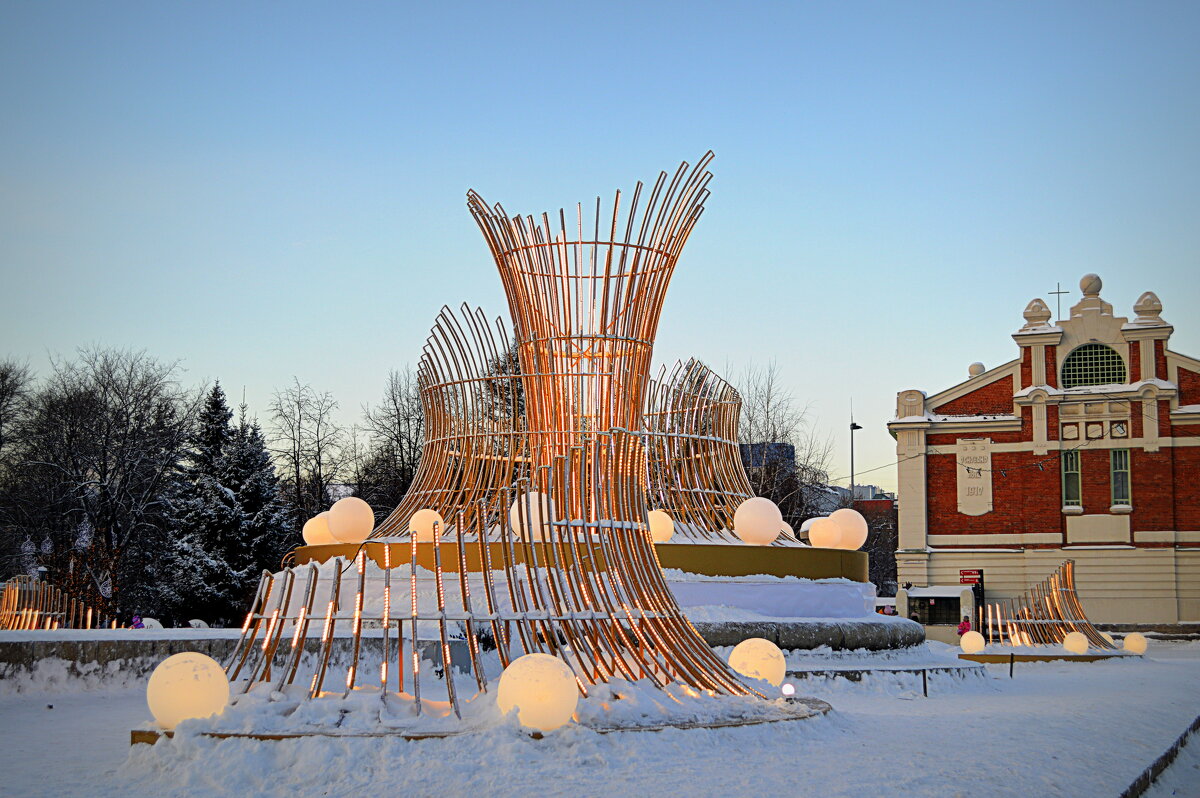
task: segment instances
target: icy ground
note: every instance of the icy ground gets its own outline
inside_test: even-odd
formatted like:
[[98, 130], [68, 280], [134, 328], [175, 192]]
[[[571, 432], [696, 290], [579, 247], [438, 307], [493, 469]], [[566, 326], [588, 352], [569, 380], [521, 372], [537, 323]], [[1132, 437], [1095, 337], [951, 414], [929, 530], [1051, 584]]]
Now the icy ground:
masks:
[[[75, 689], [58, 684], [50, 692], [26, 683], [21, 693], [0, 693], [0, 796], [219, 796], [504, 795], [736, 796], [743, 795], [892, 796], [1118, 796], [1200, 713], [1200, 643], [1153, 642], [1144, 661], [1017, 664], [1016, 678], [1009, 680], [1006, 666], [989, 666], [986, 678], [930, 677], [930, 698], [922, 698], [919, 677], [905, 674], [874, 675], [859, 683], [825, 678], [798, 682], [799, 691], [830, 701], [835, 710], [824, 718], [731, 729], [602, 734], [571, 726], [536, 741], [507, 725], [467, 737], [408, 742], [394, 739], [313, 739], [277, 742], [192, 738], [128, 747], [128, 730], [149, 725], [142, 685]], [[1200, 796], [1200, 741], [1194, 737], [1149, 795]], [[928, 665], [945, 656], [946, 648], [930, 643]]]

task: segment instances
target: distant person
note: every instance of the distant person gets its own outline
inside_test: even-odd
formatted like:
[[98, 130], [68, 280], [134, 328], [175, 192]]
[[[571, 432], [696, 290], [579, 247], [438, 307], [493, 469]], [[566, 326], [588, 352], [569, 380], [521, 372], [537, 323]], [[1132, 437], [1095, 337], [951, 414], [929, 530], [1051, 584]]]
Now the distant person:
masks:
[[920, 619], [916, 612], [910, 614], [910, 620], [914, 621], [915, 622], [920, 623]]
[[971, 630], [971, 624], [968, 616], [963, 616], [962, 620], [957, 628], [957, 632], [960, 637]]
[[139, 615], [135, 615], [132, 617], [131, 628], [136, 629], [141, 629], [145, 628], [141, 618]]

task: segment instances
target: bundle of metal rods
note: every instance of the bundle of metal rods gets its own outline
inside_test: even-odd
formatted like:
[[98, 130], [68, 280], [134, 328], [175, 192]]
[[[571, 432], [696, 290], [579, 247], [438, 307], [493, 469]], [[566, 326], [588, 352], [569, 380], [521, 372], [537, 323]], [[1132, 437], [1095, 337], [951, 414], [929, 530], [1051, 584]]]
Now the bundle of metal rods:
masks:
[[1015, 646], [1056, 645], [1061, 644], [1066, 635], [1075, 631], [1083, 633], [1092, 647], [1104, 650], [1111, 650], [1117, 648], [1086, 617], [1076, 591], [1074, 576], [1074, 560], [1065, 560], [1049, 578], [1027, 589], [1021, 597], [987, 604], [986, 609], [987, 642], [1006, 642]]
[[0, 601], [0, 630], [28, 630], [118, 628], [117, 620], [97, 611], [82, 601], [68, 595], [56, 587], [26, 574], [10, 578], [4, 585]]
[[[574, 447], [516, 487], [516, 523], [501, 523], [496, 530], [475, 529], [475, 541], [498, 537], [498, 545], [470, 545], [464, 513], [451, 526], [451, 540], [433, 536], [434, 567], [431, 573], [418, 564], [416, 535], [382, 546], [382, 563], [371, 562], [362, 550], [351, 564], [336, 560], [325, 585], [314, 563], [263, 575], [239, 644], [226, 664], [229, 675], [246, 692], [259, 683], [272, 683], [276, 692], [296, 683], [302, 663], [311, 663], [305, 691], [309, 699], [331, 694], [326, 680], [338, 632], [348, 629], [350, 657], [341, 694], [369, 685], [378, 688], [381, 701], [411, 701], [418, 715], [432, 704], [421, 699], [423, 661], [433, 659], [446, 693], [447, 711], [461, 717], [464, 701], [488, 690], [491, 678], [521, 654], [540, 652], [560, 657], [572, 670], [584, 696], [591, 685], [616, 679], [643, 681], [662, 687], [679, 683], [710, 694], [745, 695], [753, 693], [706, 644], [683, 615], [663, 579], [650, 540], [640, 482], [606, 484], [597, 478], [610, 464], [639, 456], [644, 441], [637, 434], [616, 431], [594, 435], [591, 443]], [[360, 661], [365, 622], [380, 631], [381, 663], [377, 680], [364, 679]], [[552, 496], [555, 507], [570, 508], [571, 516], [540, 515], [535, 496]], [[466, 638], [466, 662], [455, 663], [450, 651], [455, 638]], [[305, 643], [320, 632], [315, 652]], [[487, 513], [479, 507], [478, 523], [486, 523]], [[432, 595], [420, 588], [432, 578]], [[455, 675], [460, 664], [471, 673]], [[461, 679], [469, 683], [465, 699]]]

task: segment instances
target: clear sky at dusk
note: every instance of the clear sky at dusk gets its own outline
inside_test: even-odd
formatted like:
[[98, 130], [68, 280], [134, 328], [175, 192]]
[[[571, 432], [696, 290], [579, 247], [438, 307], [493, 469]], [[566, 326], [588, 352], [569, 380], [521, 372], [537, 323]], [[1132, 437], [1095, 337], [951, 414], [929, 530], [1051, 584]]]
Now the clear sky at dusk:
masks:
[[[697, 355], [718, 369], [774, 359], [820, 433], [835, 440], [834, 476], [846, 475], [849, 400], [864, 428], [857, 437], [860, 470], [895, 460], [885, 425], [900, 389], [939, 390], [965, 378], [971, 360], [997, 365], [1017, 355], [1012, 339], [1026, 302], [1063, 284], [1077, 302], [1079, 276], [1095, 271], [1105, 279], [1103, 295], [1124, 316], [1144, 289], [1159, 292], [1177, 351], [1200, 355], [1200, 3], [487, 4], [10, 2], [0, 7], [0, 351], [46, 372], [51, 357], [90, 343], [147, 350], [163, 360], [181, 359], [193, 384], [217, 378], [262, 417], [271, 393], [296, 377], [338, 397], [349, 421], [381, 394], [388, 369], [414, 363], [440, 305], [481, 304], [493, 315], [507, 313], [495, 268], [464, 203], [468, 187], [514, 212], [538, 212], [590, 201], [715, 150], [713, 197], [677, 268], [659, 330], [659, 361]], [[859, 480], [894, 487], [893, 467]]]

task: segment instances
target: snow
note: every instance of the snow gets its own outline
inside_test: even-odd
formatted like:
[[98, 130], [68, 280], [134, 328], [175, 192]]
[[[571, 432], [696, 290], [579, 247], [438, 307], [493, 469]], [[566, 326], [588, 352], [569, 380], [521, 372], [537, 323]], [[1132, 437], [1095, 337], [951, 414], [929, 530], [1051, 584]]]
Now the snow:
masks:
[[[743, 795], [750, 788], [764, 795], [877, 796], [1116, 796], [1181, 733], [1200, 711], [1200, 643], [1153, 641], [1146, 659], [1101, 662], [1018, 664], [1012, 680], [1005, 666], [988, 666], [986, 677], [963, 679], [936, 673], [929, 677], [929, 699], [922, 698], [919, 675], [874, 674], [857, 683], [842, 678], [797, 681], [798, 693], [829, 701], [835, 707], [828, 717], [736, 728], [605, 734], [574, 724], [536, 741], [508, 722], [467, 736], [428, 740], [312, 738], [286, 741], [218, 740], [185, 734], [154, 746], [128, 746], [128, 730], [150, 723], [142, 686], [86, 688], [67, 694], [24, 693], [0, 697], [0, 770], [4, 794], [70, 796], [423, 795]], [[954, 649], [934, 644], [904, 652], [789, 652], [789, 662], [928, 664], [950, 661]], [[1152, 796], [1200, 794], [1200, 743], [1194, 738], [1151, 791]]]
[[1115, 384], [1078, 386], [1073, 388], [1063, 389], [1043, 384], [1029, 386], [1014, 394], [1014, 398], [1019, 398], [1031, 395], [1034, 391], [1040, 391], [1052, 396], [1069, 396], [1085, 394], [1112, 394], [1132, 392], [1136, 393], [1145, 387], [1152, 386], [1161, 390], [1173, 390], [1177, 388], [1177, 384], [1158, 378], [1151, 378], [1128, 384], [1113, 383]]
[[968, 423], [990, 421], [1019, 422], [1021, 417], [1009, 414], [961, 415], [946, 415], [931, 413], [926, 414], [893, 418], [888, 424], [892, 425], [918, 423]]
[[1200, 795], [1200, 733], [1193, 733], [1179, 752], [1175, 761], [1156, 781], [1145, 794], [1145, 798], [1164, 798]]
[[917, 587], [912, 588], [907, 591], [908, 596], [914, 598], [960, 597], [963, 592], [972, 590], [969, 585], [950, 585], [948, 586], [939, 586]]
[[789, 575], [785, 577], [762, 575], [730, 577], [692, 574], [676, 569], [664, 569], [664, 576], [677, 602], [690, 618], [698, 608], [728, 608], [741, 615], [728, 620], [745, 620], [748, 614], [757, 619], [763, 617], [794, 617], [857, 618], [873, 615], [876, 595], [874, 585], [841, 578], [812, 580]]

